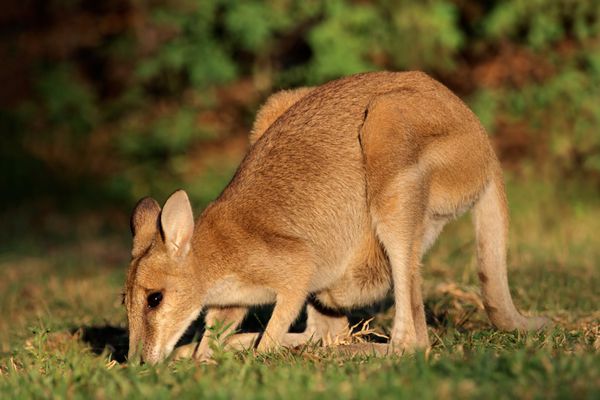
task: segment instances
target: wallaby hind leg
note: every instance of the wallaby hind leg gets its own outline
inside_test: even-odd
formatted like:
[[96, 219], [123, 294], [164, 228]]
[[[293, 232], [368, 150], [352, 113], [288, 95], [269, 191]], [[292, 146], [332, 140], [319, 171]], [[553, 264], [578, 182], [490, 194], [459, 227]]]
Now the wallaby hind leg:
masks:
[[[388, 255], [391, 265], [395, 306], [395, 312], [394, 323], [391, 334], [391, 344], [394, 351], [401, 352], [426, 344], [426, 333], [425, 319], [421, 294], [419, 270], [422, 234], [423, 215], [422, 198], [419, 179], [410, 173], [403, 176], [397, 182], [402, 191], [391, 188], [382, 199], [373, 202], [372, 209], [372, 214], [376, 232]], [[417, 329], [420, 336], [422, 340], [418, 340]]]
[[474, 208], [474, 221], [477, 244], [477, 251], [479, 262], [479, 276], [481, 283], [484, 306], [491, 321], [498, 329], [507, 330], [535, 330], [550, 325], [551, 321], [543, 317], [524, 317], [514, 306], [508, 283], [506, 259], [506, 254], [508, 234], [508, 212], [500, 168], [498, 168]]
[[[422, 293], [421, 266], [419, 266], [413, 275], [412, 288], [412, 303], [413, 315], [417, 337], [417, 342], [419, 347], [429, 347], [429, 342], [424, 304]], [[423, 257], [435, 242], [440, 233], [447, 222], [445, 218], [436, 219], [426, 218], [423, 239], [421, 245], [420, 259], [424, 258]]]
[[419, 121], [430, 119], [431, 115], [415, 115], [415, 110], [427, 114], [423, 107], [414, 107], [409, 103], [421, 101], [421, 95], [401, 90], [377, 97], [369, 104], [360, 137], [365, 162], [367, 182], [367, 195], [373, 226], [390, 260], [396, 309], [391, 340], [395, 352], [419, 346], [426, 346], [428, 341], [420, 283], [419, 266], [423, 250], [429, 243], [423, 244], [427, 208], [429, 197], [429, 172], [426, 166], [420, 164], [420, 153], [437, 133], [426, 131]]

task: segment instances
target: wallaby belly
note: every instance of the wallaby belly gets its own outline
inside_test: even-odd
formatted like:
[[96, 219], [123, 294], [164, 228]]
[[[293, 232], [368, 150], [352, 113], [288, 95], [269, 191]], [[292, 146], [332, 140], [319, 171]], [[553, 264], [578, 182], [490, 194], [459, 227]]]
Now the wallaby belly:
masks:
[[354, 251], [340, 278], [326, 289], [315, 294], [317, 299], [325, 306], [335, 309], [349, 309], [373, 304], [385, 298], [392, 286], [392, 280], [390, 264], [383, 248], [373, 233], [369, 233]]

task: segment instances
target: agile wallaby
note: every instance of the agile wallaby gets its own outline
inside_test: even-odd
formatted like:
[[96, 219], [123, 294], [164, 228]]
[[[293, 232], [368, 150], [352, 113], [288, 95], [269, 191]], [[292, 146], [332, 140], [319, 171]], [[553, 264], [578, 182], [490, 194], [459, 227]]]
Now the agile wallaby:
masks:
[[[140, 342], [143, 361], [155, 363], [169, 355], [183, 332], [203, 308], [207, 308], [207, 326], [219, 319], [234, 331], [251, 305], [275, 303], [273, 314], [258, 344], [258, 351], [337, 333], [348, 325], [345, 317], [323, 312], [322, 308], [343, 310], [379, 301], [392, 289], [396, 308], [389, 349], [399, 352], [428, 344], [420, 282], [419, 263], [446, 223], [473, 207], [484, 305], [493, 325], [502, 330], [540, 329], [548, 320], [541, 317], [524, 318], [514, 307], [509, 290], [506, 268], [508, 214], [500, 166], [481, 124], [465, 104], [440, 83], [419, 72], [379, 72], [353, 75], [320, 86], [277, 94], [260, 110], [251, 138], [254, 142], [228, 186], [194, 223], [191, 206], [185, 191], [176, 191], [161, 208], [152, 198], [141, 199], [132, 215], [133, 248], [125, 295], [130, 334], [130, 358], [136, 357]], [[307, 333], [294, 336], [287, 332], [310, 294], [319, 307], [308, 305]], [[209, 354], [206, 334], [194, 355], [201, 358]]]

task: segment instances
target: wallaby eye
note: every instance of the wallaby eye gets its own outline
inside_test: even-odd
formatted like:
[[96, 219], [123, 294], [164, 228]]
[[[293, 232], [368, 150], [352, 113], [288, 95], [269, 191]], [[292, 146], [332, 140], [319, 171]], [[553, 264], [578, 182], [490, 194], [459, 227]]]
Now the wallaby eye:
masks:
[[147, 301], [148, 307], [152, 309], [157, 307], [161, 302], [163, 298], [162, 292], [154, 292], [150, 294], [149, 294], [147, 298]]

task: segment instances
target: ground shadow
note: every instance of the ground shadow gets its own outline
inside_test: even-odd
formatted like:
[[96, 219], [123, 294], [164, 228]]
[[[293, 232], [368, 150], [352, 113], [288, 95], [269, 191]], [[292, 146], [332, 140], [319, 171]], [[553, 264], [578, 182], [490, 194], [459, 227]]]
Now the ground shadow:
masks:
[[79, 332], [81, 341], [89, 345], [93, 353], [99, 355], [104, 353], [108, 353], [111, 359], [121, 363], [126, 361], [128, 349], [128, 340], [127, 329], [120, 327], [116, 327], [115, 326], [86, 326], [73, 329], [73, 333]]
[[[72, 333], [79, 332], [81, 341], [87, 344], [96, 355], [108, 354], [112, 360], [122, 363], [127, 360], [128, 346], [128, 338], [127, 331], [124, 327], [106, 326], [85, 326], [72, 329]], [[273, 306], [252, 307], [239, 330], [243, 332], [262, 332], [270, 317]], [[375, 305], [355, 310], [351, 313], [347, 313], [351, 326], [360, 324], [375, 315], [387, 311], [393, 304], [393, 300], [389, 299]], [[199, 318], [191, 324], [177, 344], [178, 347], [199, 339], [204, 331], [204, 313]], [[435, 327], [446, 325], [447, 315], [434, 315], [426, 303], [426, 312], [428, 325]], [[306, 327], [306, 311], [305, 308], [290, 330], [292, 332], [303, 332]], [[365, 339], [371, 342], [378, 343], [385, 342], [385, 338], [375, 335], [368, 335]]]

